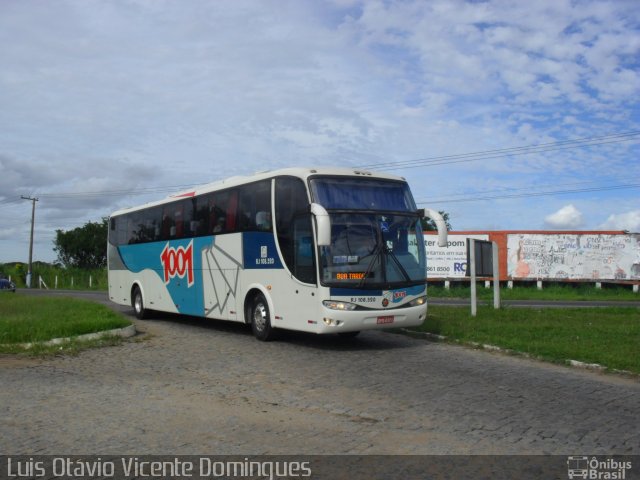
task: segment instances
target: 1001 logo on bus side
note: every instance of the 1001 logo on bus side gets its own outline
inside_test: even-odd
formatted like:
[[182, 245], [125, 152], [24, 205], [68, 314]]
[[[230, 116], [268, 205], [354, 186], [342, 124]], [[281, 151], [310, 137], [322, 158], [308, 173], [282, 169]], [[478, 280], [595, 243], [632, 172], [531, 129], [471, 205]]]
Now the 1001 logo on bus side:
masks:
[[160, 256], [161, 261], [164, 273], [164, 281], [167, 285], [173, 277], [177, 277], [182, 278], [187, 277], [189, 288], [193, 285], [194, 281], [193, 266], [193, 242], [192, 240], [186, 248], [182, 247], [174, 248], [167, 243]]

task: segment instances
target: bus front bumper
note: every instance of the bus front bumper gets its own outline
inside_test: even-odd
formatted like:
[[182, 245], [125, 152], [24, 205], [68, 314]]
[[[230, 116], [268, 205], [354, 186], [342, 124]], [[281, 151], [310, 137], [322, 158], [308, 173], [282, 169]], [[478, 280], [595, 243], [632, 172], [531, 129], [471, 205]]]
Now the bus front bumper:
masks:
[[322, 317], [314, 323], [316, 323], [314, 330], [318, 333], [337, 333], [381, 329], [413, 327], [421, 325], [427, 317], [427, 305], [419, 305], [421, 306], [392, 309], [380, 310], [361, 310], [347, 311], [335, 310], [322, 307]]

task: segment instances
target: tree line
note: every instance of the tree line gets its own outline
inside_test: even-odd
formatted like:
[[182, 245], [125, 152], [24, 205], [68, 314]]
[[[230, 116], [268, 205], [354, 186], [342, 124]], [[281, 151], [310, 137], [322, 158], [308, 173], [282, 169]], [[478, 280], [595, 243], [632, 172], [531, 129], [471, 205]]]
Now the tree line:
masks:
[[60, 229], [56, 230], [56, 236], [54, 240], [54, 250], [57, 254], [58, 258], [58, 262], [68, 268], [76, 267], [74, 268], [90, 269], [106, 267], [107, 257], [108, 218], [103, 218], [101, 222], [89, 222], [81, 227], [66, 231]]

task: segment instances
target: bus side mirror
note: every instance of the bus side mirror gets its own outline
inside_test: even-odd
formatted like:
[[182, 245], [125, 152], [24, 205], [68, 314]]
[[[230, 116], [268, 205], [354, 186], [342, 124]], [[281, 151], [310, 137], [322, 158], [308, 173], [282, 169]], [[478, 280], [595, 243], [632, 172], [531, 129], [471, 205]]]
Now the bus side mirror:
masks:
[[329, 246], [331, 242], [331, 227], [329, 214], [324, 207], [316, 203], [312, 203], [310, 206], [310, 210], [316, 219], [317, 237], [317, 246]]
[[438, 234], [438, 245], [441, 247], [447, 247], [447, 230], [446, 223], [440, 213], [436, 211], [431, 209], [425, 208], [420, 211], [422, 217], [431, 218], [435, 223], [437, 228]]

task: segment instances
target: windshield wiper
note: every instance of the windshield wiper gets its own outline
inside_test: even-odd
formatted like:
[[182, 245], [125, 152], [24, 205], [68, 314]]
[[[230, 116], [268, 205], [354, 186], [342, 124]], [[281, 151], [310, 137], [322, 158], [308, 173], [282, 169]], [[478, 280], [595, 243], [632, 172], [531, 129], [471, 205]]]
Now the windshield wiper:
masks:
[[363, 286], [370, 274], [376, 261], [381, 255], [383, 251], [383, 245], [380, 241], [372, 253], [373, 257], [369, 263], [363, 277], [358, 284], [358, 288], [361, 288]]
[[[387, 247], [384, 243], [380, 243], [376, 248], [376, 249], [373, 253], [373, 258], [369, 263], [363, 277], [358, 284], [358, 288], [360, 288], [364, 285], [372, 270], [377, 259], [381, 257], [384, 252], [391, 258], [407, 282], [411, 282], [412, 279], [393, 251]], [[386, 269], [383, 268], [384, 282], [387, 283], [387, 278]]]
[[405, 278], [406, 281], [411, 281], [411, 278], [408, 273], [399, 260], [393, 251], [389, 249], [386, 249], [386, 251], [389, 255], [390, 257], [395, 263], [401, 273]]

